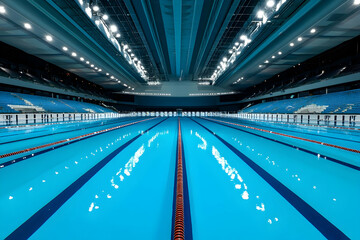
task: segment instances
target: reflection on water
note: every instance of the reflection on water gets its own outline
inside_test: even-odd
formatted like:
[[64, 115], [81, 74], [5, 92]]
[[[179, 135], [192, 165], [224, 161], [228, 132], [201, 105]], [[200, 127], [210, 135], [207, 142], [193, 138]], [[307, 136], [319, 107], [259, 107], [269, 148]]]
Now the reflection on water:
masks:
[[[143, 144], [140, 146], [125, 164], [125, 165], [118, 170], [111, 178], [110, 181], [112, 188], [112, 189], [116, 190], [120, 188], [120, 184], [122, 181], [123, 183], [126, 178], [130, 177], [136, 166], [140, 161], [141, 158], [145, 152], [147, 148], [151, 148], [152, 143], [160, 136], [169, 134], [169, 130], [165, 130], [167, 131], [158, 132], [151, 137], [147, 142], [147, 147]], [[103, 190], [102, 189], [101, 193], [95, 195], [95, 200], [91, 203], [89, 208], [89, 212], [91, 212], [95, 209], [99, 209], [100, 202], [100, 195], [102, 196], [101, 199], [111, 199], [112, 197], [111, 193], [107, 193]], [[159, 143], [157, 143], [156, 147], [159, 147]]]
[[[239, 173], [237, 169], [231, 166], [227, 160], [223, 157], [218, 149], [213, 145], [211, 149], [211, 153], [221, 167], [223, 171], [228, 177], [229, 181], [234, 184], [235, 191], [241, 191], [241, 198], [246, 201], [249, 200], [255, 203], [255, 208], [257, 212], [262, 214], [265, 213], [266, 208], [264, 203], [260, 200], [260, 196], [255, 194], [251, 195], [248, 190], [248, 187], [246, 183]], [[203, 142], [196, 147], [205, 151], [206, 151], [208, 143], [206, 139], [197, 132], [195, 130], [195, 136]], [[265, 220], [268, 224], [272, 224], [279, 221], [279, 219], [275, 217], [269, 217], [271, 218], [265, 216]], [[251, 151], [255, 151], [249, 145], [245, 147]], [[193, 133], [193, 129], [190, 132], [191, 136]], [[252, 199], [249, 198], [252, 196]], [[239, 144], [242, 145], [242, 143]]]
[[198, 144], [198, 148], [205, 150], [207, 149], [207, 141], [202, 137], [201, 136], [197, 131], [195, 134], [203, 143], [202, 144]]

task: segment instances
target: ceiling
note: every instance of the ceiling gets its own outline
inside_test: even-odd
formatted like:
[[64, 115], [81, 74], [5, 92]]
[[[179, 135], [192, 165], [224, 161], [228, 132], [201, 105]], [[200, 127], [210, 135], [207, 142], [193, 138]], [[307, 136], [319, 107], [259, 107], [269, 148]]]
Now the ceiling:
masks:
[[[312, 0], [275, 0], [273, 6], [268, 5], [268, 0], [104, 0], [26, 0], [22, 1], [4, 0], [0, 3], [7, 11], [0, 15], [0, 40], [63, 68], [116, 93], [146, 96], [183, 97], [206, 96], [215, 96], [238, 93], [314, 56], [358, 35], [360, 31], [360, 6], [354, 4], [354, 0], [334, 0], [330, 1]], [[101, 21], [105, 27], [117, 26], [118, 30], [108, 37], [95, 21]], [[226, 59], [226, 67], [215, 78], [213, 73], [220, 72], [220, 63]], [[246, 44], [239, 37], [245, 34], [252, 40]], [[259, 11], [266, 11], [267, 19], [259, 19]], [[31, 29], [24, 29], [24, 23], [31, 23]], [[91, 10], [90, 19], [85, 10], [88, 6]], [[46, 35], [52, 35], [53, 41], [46, 40]], [[100, 10], [94, 11], [93, 6], [98, 6]], [[69, 50], [63, 51], [65, 45]], [[114, 43], [115, 39], [119, 47]]]

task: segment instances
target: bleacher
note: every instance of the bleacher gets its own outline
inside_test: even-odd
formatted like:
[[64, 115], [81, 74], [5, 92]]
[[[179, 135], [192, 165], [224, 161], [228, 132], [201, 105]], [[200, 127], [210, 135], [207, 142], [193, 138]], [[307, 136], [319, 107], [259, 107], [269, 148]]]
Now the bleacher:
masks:
[[0, 113], [11, 113], [34, 112], [63, 113], [104, 113], [115, 112], [112, 110], [95, 104], [62, 99], [53, 98], [17, 93], [13, 93], [0, 91]]
[[329, 94], [312, 96], [268, 102], [258, 104], [247, 108], [241, 111], [244, 113], [277, 113], [281, 114], [302, 113], [318, 113], [351, 114], [360, 114], [360, 88], [355, 90], [332, 93]]

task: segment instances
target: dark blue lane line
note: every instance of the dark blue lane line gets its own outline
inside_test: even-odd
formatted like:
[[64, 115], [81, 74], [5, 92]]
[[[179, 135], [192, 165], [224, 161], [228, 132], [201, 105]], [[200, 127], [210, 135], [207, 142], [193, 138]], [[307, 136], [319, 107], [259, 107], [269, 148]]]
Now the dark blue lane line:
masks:
[[[183, 187], [184, 209], [184, 215], [185, 239], [187, 240], [191, 240], [193, 239], [192, 230], [192, 225], [191, 216], [190, 205], [189, 194], [187, 176], [186, 166], [183, 141], [181, 137], [182, 154], [183, 176]], [[179, 154], [178, 149], [178, 142], [177, 140], [176, 149], [176, 159], [175, 168], [174, 183], [173, 204], [172, 228], [171, 235], [171, 239], [173, 238], [174, 234], [175, 218], [176, 208], [176, 204], [177, 182], [177, 178], [178, 158]], [[180, 126], [181, 124], [181, 119], [180, 121]]]
[[245, 163], [251, 168], [262, 178], [270, 185], [292, 205], [296, 209], [315, 227], [328, 239], [332, 239], [336, 240], [343, 239], [351, 239], [319, 213], [301, 198], [270, 174], [241, 152], [214, 132], [195, 120], [190, 119], [205, 129], [212, 134], [231, 150], [234, 153]]
[[139, 134], [122, 145], [107, 156], [86, 172], [59, 194], [39, 210], [16, 229], [7, 237], [4, 239], [9, 240], [27, 239], [39, 229], [52, 215], [84, 185], [97, 173], [111, 161], [117, 155], [137, 139], [144, 134], [148, 132], [155, 127], [166, 120], [167, 118], [160, 121], [154, 125], [143, 132]]
[[303, 134], [310, 135], [322, 138], [330, 139], [334, 139], [351, 142], [358, 143], [360, 143], [360, 141], [347, 139], [335, 137], [327, 136], [321, 136], [317, 134], [305, 132], [296, 131], [292, 130], [284, 129], [275, 127], [271, 127], [254, 123], [250, 123], [246, 122], [247, 123], [241, 123], [240, 121], [236, 121], [234, 122], [240, 123], [245, 125], [256, 126], [256, 127], [269, 128], [267, 129], [271, 131], [274, 129], [281, 130], [279, 131], [292, 132], [298, 134]]
[[347, 167], [351, 168], [355, 170], [360, 171], [360, 166], [358, 166], [339, 160], [332, 157], [327, 156], [322, 154], [319, 154], [310, 150], [283, 142], [278, 140], [263, 136], [259, 134], [254, 133], [244, 130], [240, 129], [236, 127], [232, 126], [222, 123], [214, 121], [209, 119], [201, 118], [201, 119], [215, 123], [221, 125], [231, 128], [256, 136], [275, 142], [295, 149], [298, 150], [308, 153], [315, 156], [321, 157], [322, 159], [330, 161]]
[[[88, 136], [71, 141], [60, 144], [37, 152], [31, 153], [27, 155], [11, 160], [7, 161], [3, 163], [0, 163], [0, 172], [1, 170], [1, 169], [7, 167], [16, 163], [23, 162], [21, 161], [27, 160], [31, 158], [48, 152], [53, 150], [58, 149], [71, 144], [87, 139], [107, 133], [117, 130], [125, 128], [123, 127], [124, 128], [119, 128], [100, 133], [93, 135]], [[125, 126], [125, 127], [132, 126], [134, 125], [127, 125], [129, 126]]]
[[[64, 133], [79, 131], [87, 129], [90, 129], [98, 127], [106, 126], [110, 125], [124, 122], [134, 120], [132, 119], [128, 119], [124, 121], [116, 121], [112, 120], [108, 122], [105, 124], [98, 125], [94, 126], [90, 126], [82, 128], [74, 128], [74, 129], [61, 132], [58, 132], [47, 134], [31, 137], [14, 140], [6, 142], [4, 142], [0, 143], [0, 145], [8, 144], [11, 143], [18, 142], [26, 140], [34, 139], [38, 138], [51, 136]], [[47, 131], [49, 130], [44, 130]], [[22, 135], [24, 134], [23, 132]], [[119, 120], [118, 118], [117, 120]]]

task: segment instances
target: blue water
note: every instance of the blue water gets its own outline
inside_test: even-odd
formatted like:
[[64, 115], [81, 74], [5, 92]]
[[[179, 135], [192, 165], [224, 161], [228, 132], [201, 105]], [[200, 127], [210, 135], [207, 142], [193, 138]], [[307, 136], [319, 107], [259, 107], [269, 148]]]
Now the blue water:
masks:
[[[146, 119], [146, 121], [73, 142], [58, 148], [47, 147], [42, 154], [41, 149], [0, 159], [0, 240], [10, 236], [18, 239], [29, 236], [35, 239], [171, 239], [173, 217], [174, 185], [177, 144], [177, 118], [125, 118], [121, 119], [91, 121], [0, 129], [0, 155], [33, 147]], [[190, 212], [193, 239], [317, 239], [336, 238], [334, 232], [351, 239], [360, 239], [360, 210], [358, 206], [360, 199], [360, 154], [229, 124], [215, 122], [218, 118], [207, 119], [195, 118], [180, 118], [181, 122]], [[359, 150], [360, 142], [360, 131], [343, 130], [320, 127], [291, 126], [222, 118], [219, 120], [245, 125]], [[309, 218], [312, 213], [322, 217], [316, 220]]]

